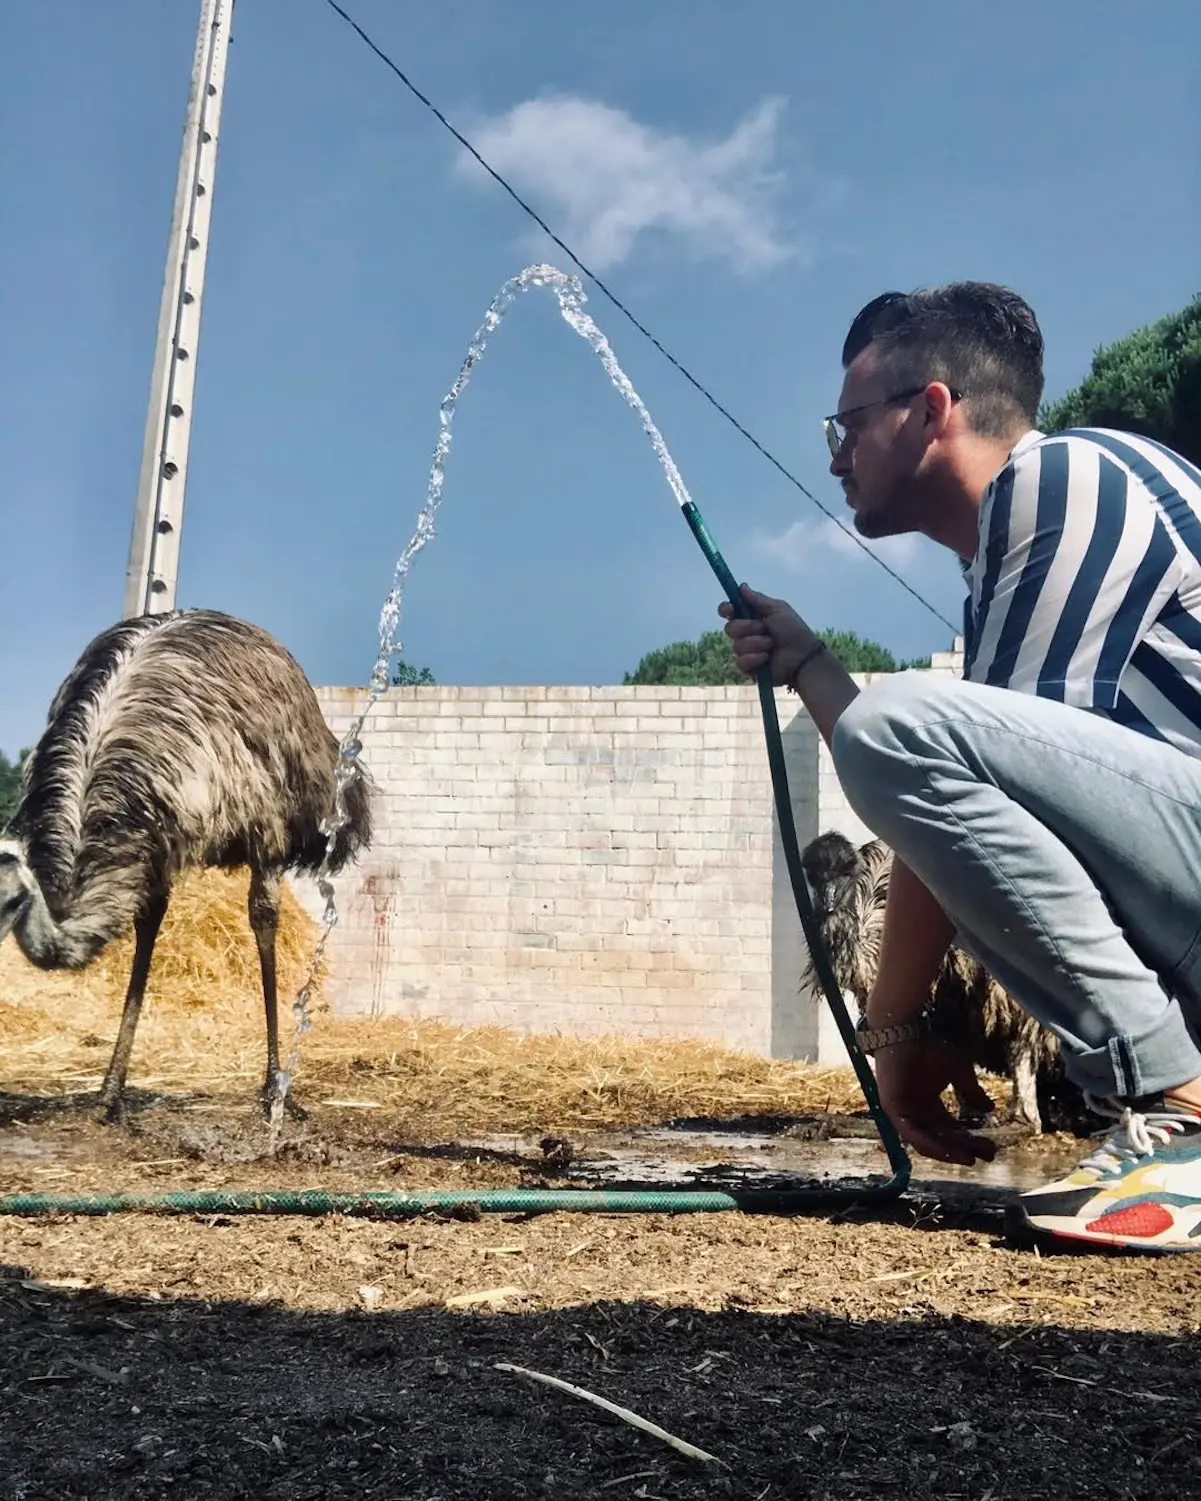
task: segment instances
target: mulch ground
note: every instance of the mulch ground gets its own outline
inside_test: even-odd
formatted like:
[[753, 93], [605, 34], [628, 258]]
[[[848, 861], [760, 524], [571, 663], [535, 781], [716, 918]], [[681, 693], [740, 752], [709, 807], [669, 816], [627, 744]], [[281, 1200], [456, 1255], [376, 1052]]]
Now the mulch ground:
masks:
[[[437, 1217], [385, 1222], [336, 1217], [151, 1216], [0, 1218], [0, 1499], [14, 1501], [163, 1497], [415, 1501], [540, 1497], [659, 1501], [693, 1498], [1049, 1498], [1201, 1495], [1198, 1264], [1192, 1260], [1034, 1254], [1005, 1244], [998, 1199], [926, 1190], [890, 1207], [783, 1218], [744, 1214]], [[854, 1075], [690, 1044], [532, 1037], [398, 1020], [348, 1024], [320, 1012], [305, 1039], [295, 1093], [313, 1113], [272, 1145], [252, 1100], [263, 1068], [257, 960], [244, 918], [244, 879], [208, 877], [181, 892], [164, 931], [134, 1055], [126, 1119], [103, 1128], [90, 1113], [116, 1027], [130, 955], [118, 943], [79, 976], [40, 974], [5, 944], [0, 960], [0, 1194], [321, 1187], [333, 1190], [563, 1186], [606, 1131], [679, 1119], [755, 1117], [760, 1131], [797, 1126], [819, 1139], [837, 1111], [866, 1128]], [[608, 1412], [501, 1366], [553, 1375], [628, 1409], [714, 1458], [691, 1457]], [[302, 981], [314, 936], [292, 904], [285, 912], [283, 997]], [[542, 1134], [571, 1141], [572, 1153], [539, 1151]], [[517, 1145], [482, 1149], [470, 1139], [493, 1135]]]
[[[1195, 1260], [1030, 1254], [1005, 1244], [994, 1204], [967, 1210], [926, 1197], [887, 1209], [785, 1219], [739, 1214], [434, 1217], [386, 1223], [336, 1217], [63, 1216], [0, 1220], [0, 1497], [25, 1500], [76, 1497], [463, 1498], [932, 1497], [1128, 1497], [1201, 1491], [1200, 1284]], [[391, 1112], [317, 1107], [274, 1155], [243, 1094], [133, 1098], [123, 1125], [99, 1127], [82, 1104], [15, 1089], [0, 1098], [0, 1190], [155, 1191], [185, 1187], [486, 1187], [562, 1180], [548, 1163], [474, 1151], [401, 1127]], [[716, 1457], [699, 1461], [583, 1401], [497, 1366], [507, 1363], [576, 1383]]]

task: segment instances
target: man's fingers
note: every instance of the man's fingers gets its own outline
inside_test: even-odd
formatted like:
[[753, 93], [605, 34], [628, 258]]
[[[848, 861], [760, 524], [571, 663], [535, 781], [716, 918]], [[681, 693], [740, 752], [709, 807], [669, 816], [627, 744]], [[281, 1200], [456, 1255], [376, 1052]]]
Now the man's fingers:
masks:
[[[996, 1153], [996, 1145], [984, 1137], [972, 1134], [948, 1110], [941, 1097], [947, 1085], [953, 1082], [966, 1100], [974, 1100], [982, 1092], [969, 1061], [946, 1048], [927, 1043], [902, 1046], [883, 1053], [878, 1061], [877, 1075], [882, 1103], [903, 1139], [911, 1148], [933, 1159], [970, 1167], [980, 1160], [991, 1161]], [[985, 1109], [992, 1106], [985, 1095]]]
[[734, 617], [729, 619], [725, 631], [733, 639], [749, 637], [756, 637], [769, 641], [773, 639], [770, 631], [761, 620]]
[[[783, 607], [783, 601], [756, 591], [744, 583], [740, 585], [740, 592], [745, 605], [751, 609], [756, 616], [761, 616]], [[718, 614], [729, 620], [736, 613], [733, 605], [728, 599], [718, 604]]]
[[743, 598], [750, 607], [761, 613], [766, 611], [772, 607], [777, 606], [782, 602], [773, 597], [762, 594], [752, 589], [746, 583], [742, 583], [739, 588]]
[[954, 1142], [936, 1128], [920, 1123], [909, 1117], [899, 1116], [893, 1121], [907, 1146], [925, 1156], [941, 1162], [954, 1163], [965, 1166], [971, 1166], [975, 1159], [966, 1148]]
[[971, 1167], [979, 1159], [991, 1161], [996, 1153], [995, 1144], [987, 1139], [970, 1133], [953, 1118], [939, 1099], [933, 1106], [901, 1108], [894, 1118], [894, 1123], [902, 1136], [914, 1149], [937, 1160]]
[[738, 652], [770, 652], [775, 644], [773, 638], [768, 634], [756, 622], [734, 621], [726, 625], [725, 632]]
[[935, 1160], [971, 1168], [979, 1160], [991, 1161], [996, 1152], [994, 1144], [964, 1131], [949, 1129], [944, 1132], [902, 1117], [896, 1124], [904, 1141], [916, 1151]]

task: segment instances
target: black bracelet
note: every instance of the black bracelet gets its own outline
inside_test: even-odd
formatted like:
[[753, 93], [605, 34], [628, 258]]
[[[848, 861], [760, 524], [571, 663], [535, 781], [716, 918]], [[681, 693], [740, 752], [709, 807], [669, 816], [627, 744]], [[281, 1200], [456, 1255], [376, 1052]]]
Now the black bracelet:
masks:
[[816, 658], [826, 651], [826, 643], [819, 638], [799, 662], [787, 686], [789, 692], [799, 695], [799, 690], [797, 682], [802, 671]]

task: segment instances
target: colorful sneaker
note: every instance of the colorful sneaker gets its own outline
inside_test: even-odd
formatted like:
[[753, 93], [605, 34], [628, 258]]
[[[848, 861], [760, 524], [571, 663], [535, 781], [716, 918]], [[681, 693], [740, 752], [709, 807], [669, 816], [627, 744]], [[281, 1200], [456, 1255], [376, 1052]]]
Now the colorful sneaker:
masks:
[[1123, 1249], [1165, 1253], [1201, 1250], [1201, 1117], [1156, 1097], [1138, 1101], [1140, 1109], [1088, 1097], [1088, 1104], [1099, 1113], [1118, 1116], [1118, 1123], [1100, 1147], [1063, 1178], [1039, 1190], [1024, 1193], [1006, 1208], [1006, 1229], [1014, 1240], [1027, 1245], [1043, 1237]]

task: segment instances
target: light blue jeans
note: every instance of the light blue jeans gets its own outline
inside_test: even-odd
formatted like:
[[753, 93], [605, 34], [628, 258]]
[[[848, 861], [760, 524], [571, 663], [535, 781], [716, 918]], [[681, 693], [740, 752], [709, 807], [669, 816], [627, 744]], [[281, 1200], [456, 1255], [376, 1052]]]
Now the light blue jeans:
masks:
[[1201, 761], [1095, 714], [1032, 695], [906, 671], [868, 686], [845, 711], [832, 738], [833, 761], [849, 802], [863, 822], [896, 851], [937, 898], [957, 930], [956, 942], [974, 955], [1018, 1002], [1059, 1037], [1069, 1079], [1098, 1096], [1131, 1100], [1201, 1077]]

